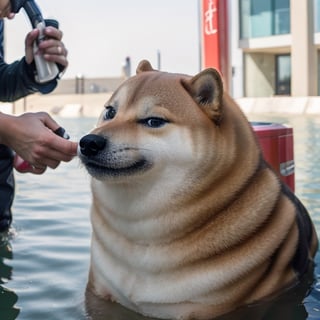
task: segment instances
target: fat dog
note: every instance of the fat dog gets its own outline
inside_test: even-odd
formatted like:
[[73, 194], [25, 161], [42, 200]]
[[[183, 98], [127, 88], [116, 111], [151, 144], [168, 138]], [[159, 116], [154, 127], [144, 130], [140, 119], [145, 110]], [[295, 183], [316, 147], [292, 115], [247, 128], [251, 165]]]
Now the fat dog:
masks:
[[81, 139], [79, 153], [81, 160], [92, 177], [92, 193], [93, 199], [91, 213], [92, 231], [91, 265], [89, 274], [88, 287], [97, 296], [115, 301], [132, 310], [151, 317], [182, 319], [207, 319], [227, 313], [236, 308], [276, 294], [297, 283], [307, 269], [317, 249], [317, 235], [305, 208], [265, 162], [253, 130], [238, 106], [223, 90], [221, 77], [215, 69], [206, 69], [194, 77], [178, 74], [172, 74], [153, 70], [149, 62], [141, 61], [137, 69], [137, 75], [124, 82], [116, 91], [107, 103], [95, 129]]

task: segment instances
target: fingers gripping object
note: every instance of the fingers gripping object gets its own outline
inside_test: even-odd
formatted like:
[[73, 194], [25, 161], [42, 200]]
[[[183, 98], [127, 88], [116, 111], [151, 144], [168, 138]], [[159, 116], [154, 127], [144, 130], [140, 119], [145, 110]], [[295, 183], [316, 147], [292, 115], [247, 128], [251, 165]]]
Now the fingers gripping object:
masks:
[[65, 139], [70, 139], [70, 137], [68, 133], [66, 132], [64, 128], [60, 127], [54, 131], [55, 134]]
[[[30, 171], [31, 167], [32, 169], [33, 167], [30, 163], [23, 159], [19, 156], [16, 155], [15, 160], [14, 166], [17, 170], [21, 172], [25, 172]], [[70, 139], [70, 137], [68, 133], [66, 132], [64, 128], [60, 127], [54, 131], [55, 134], [65, 139]]]
[[[33, 51], [34, 51], [34, 56], [37, 72], [36, 81], [40, 83], [44, 83], [52, 80], [56, 78], [60, 72], [58, 67], [56, 63], [46, 61], [43, 56], [38, 49], [38, 44], [44, 40], [44, 30], [47, 24], [49, 25], [43, 18], [40, 10], [38, 6], [34, 0], [11, 0], [11, 4], [12, 12], [18, 13], [21, 8], [23, 8], [27, 14], [33, 28], [37, 28], [39, 31], [39, 36], [36, 42], [35, 40]], [[58, 22], [54, 20], [50, 20], [50, 25], [58, 27]]]

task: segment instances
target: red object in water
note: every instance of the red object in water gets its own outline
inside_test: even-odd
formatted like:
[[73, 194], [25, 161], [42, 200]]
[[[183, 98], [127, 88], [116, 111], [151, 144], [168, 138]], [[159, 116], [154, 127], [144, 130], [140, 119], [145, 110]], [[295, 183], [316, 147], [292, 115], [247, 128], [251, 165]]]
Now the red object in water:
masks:
[[264, 157], [266, 160], [274, 169], [279, 175], [282, 181], [286, 183], [294, 193], [295, 188], [294, 163], [294, 155], [293, 132], [292, 128], [282, 124], [265, 122], [251, 122], [253, 129], [257, 135], [261, 146], [263, 151]]

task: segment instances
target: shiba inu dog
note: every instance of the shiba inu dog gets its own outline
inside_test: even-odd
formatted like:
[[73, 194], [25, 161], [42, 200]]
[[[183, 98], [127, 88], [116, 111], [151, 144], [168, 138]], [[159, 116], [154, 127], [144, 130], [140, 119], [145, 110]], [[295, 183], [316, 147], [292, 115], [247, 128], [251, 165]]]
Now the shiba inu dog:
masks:
[[305, 273], [317, 249], [317, 234], [305, 208], [264, 161], [257, 139], [248, 121], [234, 101], [224, 92], [221, 77], [215, 69], [207, 69], [193, 77], [185, 75], [155, 71], [148, 61], [141, 61], [137, 69], [137, 75], [128, 79], [119, 87], [106, 104], [96, 127], [79, 141], [79, 156], [92, 178], [92, 201], [91, 218], [93, 230], [92, 235], [91, 262], [88, 284], [88, 289], [101, 298], [115, 301], [130, 309], [147, 316], [167, 319], [209, 319], [229, 312], [239, 307], [275, 295], [299, 282], [300, 277]]

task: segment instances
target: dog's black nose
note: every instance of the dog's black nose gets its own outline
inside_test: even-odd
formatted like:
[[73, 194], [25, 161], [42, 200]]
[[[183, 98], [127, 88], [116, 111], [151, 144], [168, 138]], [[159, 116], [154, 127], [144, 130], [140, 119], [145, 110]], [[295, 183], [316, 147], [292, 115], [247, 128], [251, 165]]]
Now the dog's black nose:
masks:
[[106, 139], [103, 137], [98, 135], [92, 134], [90, 134], [85, 136], [79, 141], [80, 149], [81, 153], [86, 156], [93, 156], [95, 155], [104, 148], [106, 144]]

